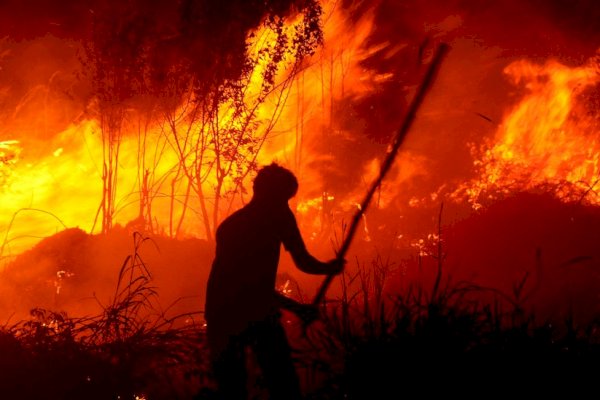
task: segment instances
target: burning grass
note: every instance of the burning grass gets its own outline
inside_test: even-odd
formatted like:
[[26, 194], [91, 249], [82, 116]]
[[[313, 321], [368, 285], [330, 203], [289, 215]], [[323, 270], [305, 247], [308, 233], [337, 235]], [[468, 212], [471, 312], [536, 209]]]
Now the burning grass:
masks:
[[31, 310], [31, 318], [3, 328], [0, 332], [0, 350], [4, 356], [0, 362], [1, 379], [0, 391], [11, 398], [84, 399], [97, 399], [188, 398], [197, 392], [207, 373], [202, 343], [203, 331], [195, 314], [186, 314], [168, 318], [156, 306], [156, 291], [151, 285], [151, 276], [138, 252], [140, 247], [147, 239], [134, 234], [134, 253], [126, 259], [120, 270], [118, 282], [112, 302], [102, 306], [103, 312], [92, 317], [72, 318], [63, 313], [39, 309]]
[[[313, 324], [304, 336], [297, 327], [294, 316], [284, 314], [307, 397], [313, 399], [336, 399], [397, 398], [411, 392], [428, 393], [432, 392], [479, 393], [474, 388], [483, 383], [503, 390], [525, 384], [531, 387], [541, 383], [546, 388], [564, 384], [593, 384], [587, 377], [595, 370], [600, 353], [600, 319], [581, 324], [569, 316], [556, 316], [555, 320], [539, 320], [527, 304], [526, 278], [515, 285], [511, 294], [465, 282], [452, 281], [443, 265], [443, 249], [440, 241], [439, 252], [420, 264], [421, 268], [432, 271], [428, 283], [416, 282], [401, 291], [389, 289], [390, 280], [398, 268], [391, 260], [379, 255], [366, 265], [358, 262], [341, 277], [342, 295], [323, 304], [321, 320]], [[135, 234], [134, 251], [123, 263], [112, 300], [96, 316], [75, 318], [62, 313], [39, 309], [32, 309], [30, 319], [0, 328], [0, 392], [12, 399], [214, 399], [202, 324], [198, 315], [188, 314], [167, 318], [165, 310], [161, 310], [150, 272], [139, 254], [139, 248], [150, 240]], [[256, 399], [264, 398], [258, 374], [252, 373], [251, 382]]]

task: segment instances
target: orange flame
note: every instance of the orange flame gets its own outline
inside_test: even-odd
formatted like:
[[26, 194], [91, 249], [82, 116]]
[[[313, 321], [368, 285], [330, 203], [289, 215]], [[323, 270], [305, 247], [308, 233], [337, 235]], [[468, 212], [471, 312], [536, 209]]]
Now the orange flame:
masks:
[[[297, 202], [299, 212], [309, 216], [311, 209], [322, 209], [324, 202], [333, 201], [333, 196], [326, 194], [316, 200], [314, 194], [324, 192], [318, 172], [305, 167], [316, 158], [310, 151], [311, 143], [317, 142], [334, 117], [336, 101], [347, 96], [359, 97], [372, 91], [375, 85], [391, 78], [391, 74], [380, 74], [367, 70], [359, 64], [370, 55], [388, 48], [387, 42], [372, 47], [365, 44], [373, 28], [374, 14], [367, 11], [355, 22], [336, 1], [324, 3], [324, 46], [302, 65], [302, 71], [289, 82], [291, 70], [279, 74], [273, 86], [282, 88], [276, 96], [268, 97], [256, 111], [258, 127], [255, 132], [258, 137], [267, 129], [272, 129], [262, 145], [256, 161], [259, 165], [277, 161], [293, 169], [300, 178], [302, 191]], [[0, 141], [0, 189], [3, 199], [0, 205], [0, 258], [16, 254], [30, 247], [40, 239], [68, 227], [78, 227], [92, 233], [100, 232], [99, 213], [101, 203], [104, 150], [101, 123], [94, 119], [80, 119], [38, 149], [35, 158], [15, 140]], [[118, 150], [118, 172], [115, 176], [116, 188], [114, 224], [129, 225], [133, 229], [150, 229], [154, 232], [182, 236], [207, 237], [200, 218], [201, 206], [180, 178], [175, 179], [180, 164], [190, 161], [193, 154], [189, 147], [178, 153], [168, 122], [158, 116], [142, 128], [141, 117], [131, 115], [124, 123]], [[261, 48], [274, 40], [274, 35], [266, 28], [261, 28], [249, 37], [251, 55], [257, 56]], [[260, 61], [251, 76], [244, 100], [252, 104], [260, 90], [260, 78], [264, 65]], [[179, 132], [193, 132], [189, 140], [201, 140], [204, 133], [199, 123], [180, 119], [172, 121]], [[219, 112], [219, 124], [236, 128], [230, 108], [225, 105]], [[146, 196], [145, 205], [152, 208], [151, 220], [139, 223], [141, 197]], [[218, 214], [221, 219], [247, 199], [238, 196], [235, 203], [223, 208]], [[213, 169], [202, 173], [208, 189], [217, 184]], [[18, 106], [34, 110], [36, 98], [28, 96]], [[223, 188], [224, 193], [240, 189], [238, 182], [226, 181]], [[292, 32], [301, 21], [291, 19], [284, 28]], [[240, 183], [242, 191], [250, 192], [250, 176]], [[292, 60], [283, 59], [283, 68], [291, 68]], [[206, 208], [214, 207], [214, 199], [207, 197]], [[181, 106], [181, 114], [189, 107], [188, 103]], [[356, 199], [346, 202], [351, 206]]]
[[535, 190], [552, 190], [557, 197], [566, 201], [585, 200], [594, 204], [600, 204], [600, 196], [595, 190], [600, 179], [600, 143], [598, 136], [600, 129], [597, 117], [590, 108], [586, 93], [600, 82], [600, 65], [596, 58], [579, 67], [569, 67], [552, 60], [541, 65], [525, 60], [515, 62], [507, 66], [504, 71], [514, 85], [522, 85], [526, 91], [525, 96], [510, 112], [499, 127], [492, 143], [485, 146], [481, 156], [475, 163], [481, 174], [479, 179], [461, 187], [455, 194], [464, 193], [475, 208], [481, 207], [481, 202], [493, 193], [504, 193]]

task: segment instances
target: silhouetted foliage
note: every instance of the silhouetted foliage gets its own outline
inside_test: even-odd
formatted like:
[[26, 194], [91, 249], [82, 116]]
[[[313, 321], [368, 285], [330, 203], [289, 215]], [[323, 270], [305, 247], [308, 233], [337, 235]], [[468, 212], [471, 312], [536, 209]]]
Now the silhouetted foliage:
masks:
[[[221, 2], [188, 0], [177, 3], [158, 1], [148, 4], [139, 0], [94, 5], [92, 26], [88, 41], [84, 41], [83, 65], [92, 87], [89, 110], [100, 123], [103, 146], [103, 190], [99, 213], [102, 218], [102, 232], [111, 229], [116, 206], [120, 146], [125, 124], [134, 113], [165, 126], [173, 137], [168, 140], [179, 157], [180, 166], [174, 167], [173, 187], [185, 177], [189, 190], [193, 188], [199, 199], [207, 237], [211, 238], [220, 217], [220, 201], [224, 194], [224, 185], [231, 184], [234, 188], [229, 194], [239, 192], [247, 175], [256, 170], [256, 157], [278, 117], [291, 81], [305, 56], [313, 53], [322, 40], [321, 7], [317, 1], [233, 1]], [[257, 111], [270, 95], [275, 98], [271, 115], [258, 117]], [[148, 191], [150, 172], [143, 169], [140, 173], [140, 193]], [[140, 217], [151, 220], [151, 216], [143, 214], [150, 198], [141, 196]], [[300, 14], [302, 20], [291, 29], [286, 28], [287, 19]], [[217, 181], [213, 188], [202, 187], [209, 175]], [[275, 37], [256, 37], [259, 27], [266, 30]], [[207, 196], [215, 203], [212, 211], [207, 209], [206, 200]]]

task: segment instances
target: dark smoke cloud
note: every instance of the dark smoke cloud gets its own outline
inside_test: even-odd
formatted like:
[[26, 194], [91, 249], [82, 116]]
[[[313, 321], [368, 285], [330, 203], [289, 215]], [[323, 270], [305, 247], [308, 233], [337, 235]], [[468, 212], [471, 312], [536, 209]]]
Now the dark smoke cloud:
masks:
[[62, 38], [80, 38], [86, 30], [90, 20], [92, 1], [88, 0], [75, 1], [71, 0], [63, 1], [41, 0], [5, 0], [0, 3], [0, 36], [8, 37], [16, 41], [33, 39], [50, 34]]
[[[302, 8], [309, 2], [305, 0], [269, 0], [265, 1], [249, 0], [224, 0], [220, 1], [204, 0], [181, 0], [177, 1], [159, 0], [140, 1], [132, 0], [119, 1], [115, 0], [5, 0], [0, 3], [0, 35], [10, 37], [16, 40], [32, 39], [49, 34], [65, 38], [80, 39], [88, 36], [93, 18], [99, 13], [109, 12], [116, 18], [120, 17], [119, 13], [126, 9], [136, 9], [142, 14], [153, 17], [153, 21], [161, 26], [164, 22], [179, 24], [182, 29], [191, 29], [186, 24], [210, 25], [214, 36], [219, 36], [225, 32], [232, 30], [232, 26], [239, 27], [242, 32], [256, 27], [265, 15], [283, 15], [295, 8]], [[175, 17], [178, 21], [168, 21]]]
[[[382, 35], [389, 38], [408, 37], [417, 38], [432, 34], [447, 40], [459, 37], [468, 37], [481, 40], [485, 45], [492, 46], [497, 45], [507, 50], [531, 50], [542, 44], [545, 49], [560, 49], [564, 41], [587, 47], [597, 47], [600, 34], [598, 23], [600, 16], [600, 3], [589, 0], [527, 0], [523, 1], [513, 0], [492, 1], [460, 0], [399, 1], [383, 0], [377, 5], [378, 29], [376, 35]], [[462, 21], [460, 25], [450, 26], [447, 21], [449, 16], [458, 16]], [[558, 38], [562, 38], [555, 48], [548, 42], [556, 42]], [[566, 47], [562, 50], [568, 51]]]

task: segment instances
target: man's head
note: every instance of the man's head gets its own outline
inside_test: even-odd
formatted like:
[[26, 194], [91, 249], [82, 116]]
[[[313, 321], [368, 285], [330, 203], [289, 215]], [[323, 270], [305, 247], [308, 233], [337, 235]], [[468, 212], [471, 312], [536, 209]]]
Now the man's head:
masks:
[[296, 178], [292, 172], [287, 169], [282, 167], [275, 163], [271, 164], [260, 169], [254, 181], [253, 187], [254, 193], [254, 198], [263, 201], [284, 201], [286, 202], [296, 194], [298, 187], [298, 183]]

